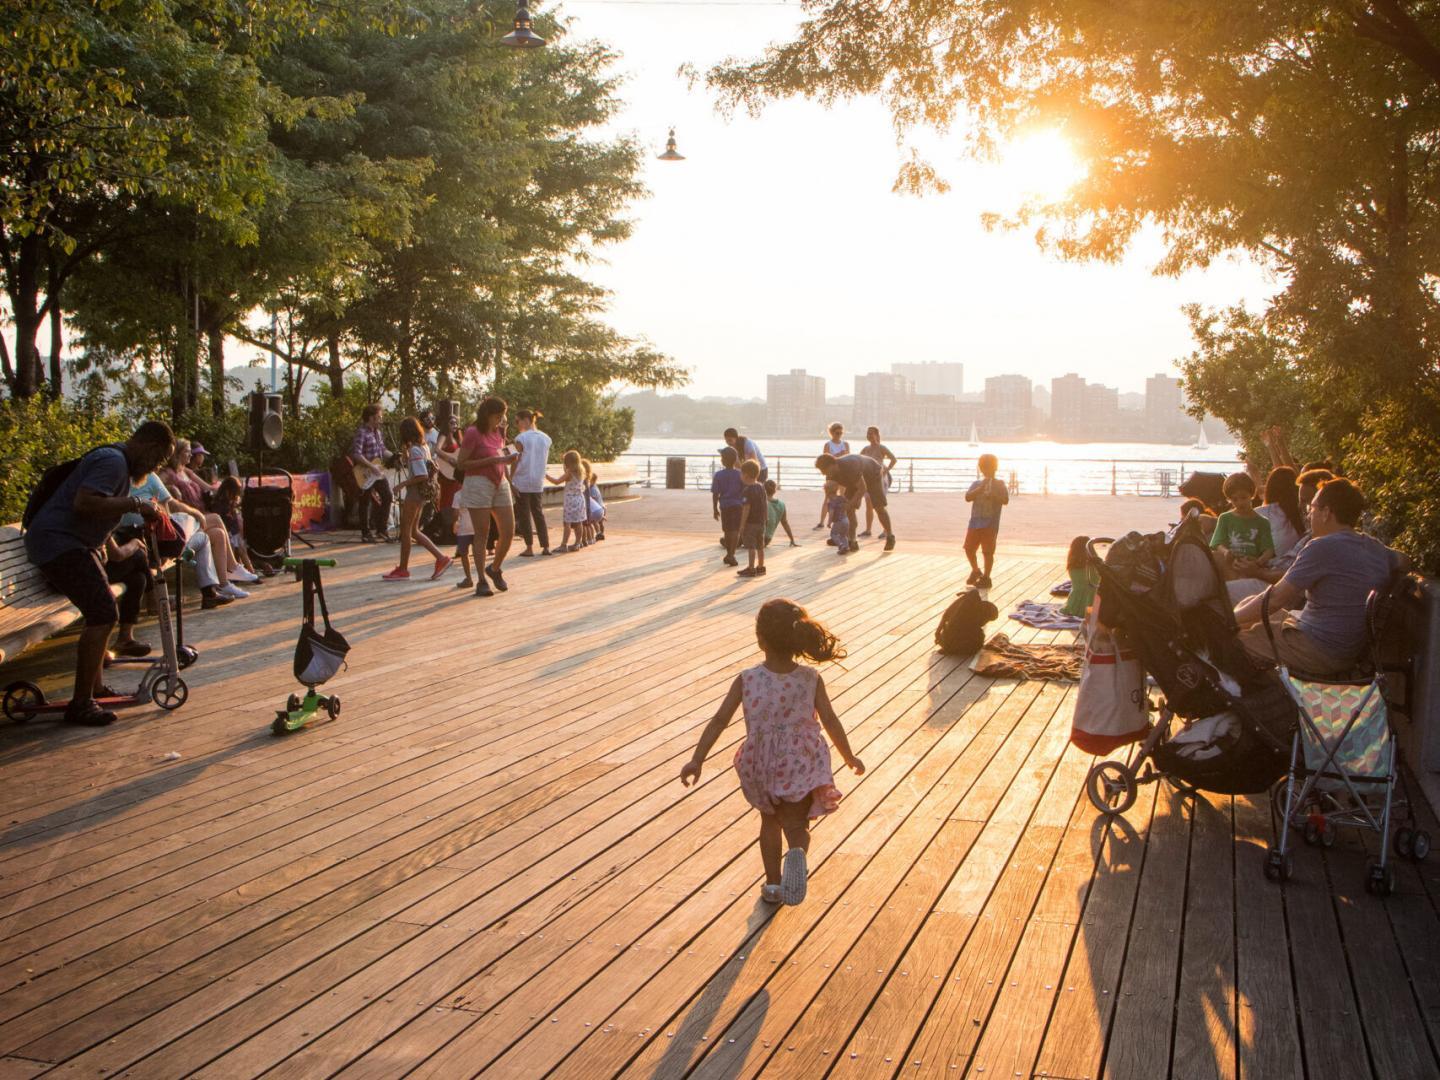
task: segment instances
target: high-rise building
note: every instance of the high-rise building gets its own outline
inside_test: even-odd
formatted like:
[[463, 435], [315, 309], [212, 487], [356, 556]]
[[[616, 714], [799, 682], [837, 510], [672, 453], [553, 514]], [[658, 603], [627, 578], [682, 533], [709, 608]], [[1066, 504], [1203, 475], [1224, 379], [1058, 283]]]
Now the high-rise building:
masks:
[[1085, 388], [1085, 421], [1083, 427], [1084, 434], [1091, 439], [1109, 439], [1118, 435], [1121, 424], [1121, 417], [1118, 389], [1097, 384], [1088, 384]]
[[1018, 438], [1029, 434], [1032, 427], [1032, 383], [1026, 375], [1006, 374], [986, 378], [985, 383], [985, 407], [980, 425], [981, 433], [985, 438]]
[[1157, 374], [1146, 379], [1145, 402], [1146, 426], [1151, 437], [1169, 439], [1180, 438], [1184, 432], [1194, 428], [1194, 422], [1184, 414], [1184, 399], [1181, 380], [1164, 374]]
[[1086, 402], [1086, 381], [1077, 374], [1070, 373], [1051, 380], [1050, 434], [1057, 439], [1081, 439], [1087, 436], [1085, 428]]
[[891, 373], [908, 379], [913, 386], [915, 393], [925, 395], [951, 395], [958, 398], [964, 393], [964, 364], [957, 362], [904, 362], [891, 364]]
[[767, 376], [766, 422], [768, 434], [779, 436], [798, 436], [814, 434], [823, 430], [826, 420], [825, 380], [821, 377], [807, 374], [803, 369], [793, 369], [787, 374]]
[[871, 425], [903, 432], [909, 427], [909, 408], [915, 395], [914, 384], [903, 375], [878, 372], [855, 376], [854, 387], [853, 427], [862, 432]]

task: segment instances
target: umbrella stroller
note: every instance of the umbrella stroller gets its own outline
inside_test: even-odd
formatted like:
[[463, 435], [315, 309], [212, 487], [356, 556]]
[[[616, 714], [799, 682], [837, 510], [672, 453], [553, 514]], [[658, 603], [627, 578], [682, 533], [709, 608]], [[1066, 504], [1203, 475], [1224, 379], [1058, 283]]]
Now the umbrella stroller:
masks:
[[[1367, 829], [1380, 835], [1378, 859], [1369, 862], [1365, 882], [1366, 891], [1384, 897], [1394, 890], [1394, 869], [1388, 862], [1386, 840], [1396, 802], [1395, 789], [1403, 780], [1398, 766], [1399, 750], [1389, 716], [1378, 649], [1395, 590], [1372, 591], [1366, 606], [1366, 623], [1371, 675], [1357, 680], [1315, 679], [1293, 672], [1282, 662], [1278, 671], [1284, 687], [1299, 709], [1301, 721], [1292, 739], [1288, 770], [1283, 782], [1283, 807], [1275, 845], [1266, 853], [1265, 874], [1272, 881], [1291, 877], [1290, 828], [1300, 829], [1307, 845], [1333, 846], [1339, 827]], [[1392, 839], [1394, 854], [1419, 862], [1428, 856], [1432, 842], [1428, 833], [1417, 827], [1409, 798], [1400, 800], [1407, 812], [1407, 823], [1395, 831]], [[1262, 618], [1274, 649], [1274, 633], [1269, 622], [1269, 591], [1262, 600]], [[1272, 800], [1272, 817], [1282, 796], [1278, 785]]]
[[[303, 618], [294, 658], [293, 670], [296, 680], [306, 687], [308, 693], [303, 698], [293, 693], [289, 695], [285, 710], [277, 710], [271, 731], [277, 735], [284, 735], [303, 728], [322, 708], [332, 720], [339, 717], [341, 704], [338, 696], [317, 693], [315, 688], [325, 683], [343, 667], [350, 647], [345, 638], [331, 625], [321, 583], [320, 567], [335, 567], [335, 559], [284, 559], [284, 567], [298, 572], [303, 586]], [[315, 613], [317, 600], [323, 624], [323, 632], [315, 627]]]
[[[290, 553], [291, 529], [294, 501], [293, 478], [289, 472], [281, 469], [270, 468], [261, 470], [261, 475], [245, 478], [241, 501], [241, 509], [245, 525], [245, 540], [252, 559], [270, 570], [277, 570]], [[283, 477], [283, 485], [263, 484], [263, 475]]]
[[[1131, 534], [1118, 542], [1099, 538], [1089, 542], [1090, 563], [1099, 574], [1098, 615], [1101, 624], [1113, 628], [1161, 692], [1157, 720], [1131, 761], [1109, 760], [1094, 765], [1087, 778], [1087, 794], [1098, 810], [1107, 815], [1121, 814], [1135, 802], [1139, 785], [1165, 780], [1183, 791], [1249, 795], [1268, 791], [1285, 772], [1285, 757], [1298, 712], [1275, 672], [1258, 669], [1241, 647], [1225, 588], [1199, 530], [1198, 515], [1192, 514], [1169, 536]], [[1096, 546], [1110, 545], [1103, 559]]]

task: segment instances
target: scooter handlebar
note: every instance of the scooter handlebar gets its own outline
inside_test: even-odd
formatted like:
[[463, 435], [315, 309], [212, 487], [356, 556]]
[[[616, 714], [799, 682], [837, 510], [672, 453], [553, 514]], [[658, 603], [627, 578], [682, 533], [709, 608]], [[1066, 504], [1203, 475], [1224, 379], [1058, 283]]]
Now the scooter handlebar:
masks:
[[312, 559], [290, 558], [285, 558], [283, 561], [284, 568], [293, 570], [301, 568], [303, 563], [307, 562], [311, 562], [318, 566], [325, 567], [333, 567], [337, 566], [337, 561], [332, 558], [318, 558]]

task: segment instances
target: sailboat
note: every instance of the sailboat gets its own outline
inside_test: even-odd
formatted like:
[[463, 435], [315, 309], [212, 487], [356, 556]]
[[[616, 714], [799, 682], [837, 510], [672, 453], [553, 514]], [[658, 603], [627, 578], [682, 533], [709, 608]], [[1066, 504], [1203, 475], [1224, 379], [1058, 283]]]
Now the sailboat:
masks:
[[972, 422], [969, 440], [969, 447], [977, 447], [980, 445], [978, 437], [978, 431], [976, 423], [973, 419]]
[[1202, 421], [1200, 425], [1198, 439], [1193, 445], [1192, 449], [1203, 450], [1209, 450], [1209, 445], [1208, 440], [1204, 426]]

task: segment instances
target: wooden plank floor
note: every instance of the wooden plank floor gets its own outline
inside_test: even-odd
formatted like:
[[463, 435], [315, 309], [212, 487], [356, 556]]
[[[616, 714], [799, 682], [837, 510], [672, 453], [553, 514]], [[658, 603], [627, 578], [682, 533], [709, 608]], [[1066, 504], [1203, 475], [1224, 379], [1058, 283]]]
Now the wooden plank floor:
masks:
[[[1401, 866], [1399, 894], [1381, 903], [1360, 888], [1369, 841], [1297, 852], [1297, 877], [1282, 890], [1261, 878], [1269, 815], [1261, 800], [1208, 797], [1192, 805], [1152, 785], [1123, 820], [1106, 827], [1081, 794], [1089, 759], [1067, 743], [1074, 687], [986, 679], [933, 650], [933, 625], [966, 576], [962, 560], [938, 548], [865, 549], [843, 561], [816, 541], [773, 552], [767, 579], [742, 583], [720, 565], [709, 537], [616, 532], [603, 546], [561, 558], [515, 562], [510, 593], [481, 602], [443, 582], [380, 583], [391, 551], [339, 544], [327, 596], [355, 651], [331, 688], [344, 699], [342, 718], [281, 740], [268, 734], [269, 718], [288, 692], [299, 590], [278, 578], [245, 602], [186, 623], [200, 653], [188, 706], [173, 714], [137, 710], [99, 733], [39, 724], [0, 730], [0, 1077], [826, 1077], [1405, 1077], [1440, 1077], [1440, 878], [1433, 867]], [[752, 617], [762, 597], [797, 598], [842, 636], [851, 656], [824, 676], [867, 774], [837, 773], [846, 800], [813, 833], [809, 900], [777, 911], [758, 903], [757, 823], [728, 765], [744, 725], [727, 730], [696, 788], [682, 789], [675, 776], [737, 669], [756, 662]], [[993, 597], [1003, 611], [1061, 576], [1053, 561], [1003, 552]], [[70, 655], [63, 641], [0, 672], [55, 682]], [[1002, 627], [1023, 642], [1056, 639], [1013, 623]]]

